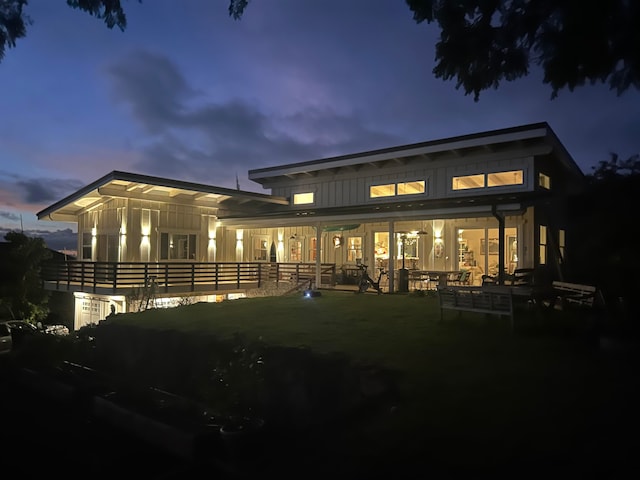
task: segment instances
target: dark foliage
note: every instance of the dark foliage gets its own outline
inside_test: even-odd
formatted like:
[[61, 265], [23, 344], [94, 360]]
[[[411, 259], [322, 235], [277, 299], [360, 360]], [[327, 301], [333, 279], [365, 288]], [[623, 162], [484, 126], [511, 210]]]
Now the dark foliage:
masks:
[[49, 295], [44, 289], [40, 277], [40, 270], [42, 262], [50, 258], [51, 253], [44, 243], [43, 239], [35, 237], [29, 237], [19, 232], [12, 231], [5, 235], [9, 248], [4, 252], [3, 265], [3, 274], [0, 283], [0, 301], [10, 312], [12, 318], [23, 319], [33, 321], [44, 320], [50, 311], [47, 306]]
[[600, 162], [591, 175], [587, 175], [590, 184], [584, 193], [574, 198], [571, 205], [571, 216], [574, 225], [572, 238], [577, 240], [570, 245], [571, 257], [570, 270], [572, 275], [584, 282], [597, 285], [602, 289], [611, 317], [625, 324], [625, 328], [639, 329], [634, 318], [640, 318], [640, 309], [635, 297], [640, 289], [640, 258], [637, 254], [637, 243], [634, 232], [635, 209], [637, 194], [640, 189], [640, 157], [635, 155], [621, 162], [616, 154], [611, 154], [610, 160]]
[[435, 76], [445, 80], [456, 79], [456, 89], [461, 87], [477, 101], [481, 91], [498, 87], [501, 81], [510, 81], [528, 75], [531, 63], [541, 66], [544, 74], [543, 82], [551, 86], [553, 99], [563, 87], [570, 90], [588, 83], [606, 83], [619, 94], [631, 87], [640, 88], [640, 5], [637, 1], [613, 0], [607, 2], [540, 0], [406, 0], [416, 22], [437, 23], [441, 31], [440, 40], [436, 45], [436, 59]]
[[95, 17], [104, 21], [108, 28], [119, 27], [121, 31], [124, 31], [126, 27], [126, 16], [120, 0], [67, 0], [67, 4], [72, 8], [84, 11]]
[[0, 0], [0, 62], [4, 56], [5, 47], [15, 47], [16, 40], [25, 36], [26, 32], [26, 26], [31, 23], [31, 19], [22, 13], [23, 7], [27, 4], [27, 0]]
[[605, 181], [613, 181], [620, 180], [627, 176], [640, 176], [640, 154], [635, 154], [625, 160], [621, 160], [617, 153], [611, 152], [609, 161], [601, 161], [593, 168], [593, 172], [587, 176], [588, 180], [593, 184]]

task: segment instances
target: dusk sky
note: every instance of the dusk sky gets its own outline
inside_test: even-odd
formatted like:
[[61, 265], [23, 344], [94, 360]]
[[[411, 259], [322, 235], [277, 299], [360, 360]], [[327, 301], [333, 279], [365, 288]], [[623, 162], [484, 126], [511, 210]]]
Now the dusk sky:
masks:
[[529, 76], [482, 93], [478, 102], [455, 88], [455, 82], [436, 79], [433, 74], [437, 25], [417, 24], [404, 0], [252, 0], [241, 20], [233, 20], [227, 13], [228, 0], [124, 0], [128, 23], [127, 30], [109, 29], [101, 20], [67, 6], [64, 0], [30, 0], [27, 11], [33, 22], [14, 48], [7, 49], [0, 65], [0, 236], [13, 229], [41, 237], [54, 249], [75, 248], [76, 224], [37, 221], [35, 213], [115, 169], [236, 189], [236, 174], [242, 190], [270, 193], [247, 179], [247, 170], [547, 121], [585, 174], [614, 151], [624, 158], [640, 152], [640, 92], [633, 88], [619, 97], [605, 85], [580, 87], [573, 92], [561, 90], [556, 100], [535, 67]]

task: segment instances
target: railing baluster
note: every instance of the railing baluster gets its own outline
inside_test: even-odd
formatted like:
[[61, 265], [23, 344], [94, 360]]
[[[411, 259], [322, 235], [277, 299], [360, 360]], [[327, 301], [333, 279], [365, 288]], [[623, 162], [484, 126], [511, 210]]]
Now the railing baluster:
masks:
[[120, 265], [117, 262], [113, 263], [113, 269], [112, 273], [113, 277], [112, 284], [112, 291], [114, 295], [117, 291], [118, 277], [119, 270], [118, 272], [118, 265]]

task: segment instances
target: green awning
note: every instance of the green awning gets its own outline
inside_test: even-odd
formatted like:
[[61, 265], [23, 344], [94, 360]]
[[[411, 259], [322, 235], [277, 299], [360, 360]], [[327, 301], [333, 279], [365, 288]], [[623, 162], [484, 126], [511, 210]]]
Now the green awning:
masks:
[[359, 224], [354, 224], [350, 225], [328, 226], [323, 228], [323, 231], [330, 232], [341, 231], [345, 231], [352, 230], [357, 228], [361, 225]]

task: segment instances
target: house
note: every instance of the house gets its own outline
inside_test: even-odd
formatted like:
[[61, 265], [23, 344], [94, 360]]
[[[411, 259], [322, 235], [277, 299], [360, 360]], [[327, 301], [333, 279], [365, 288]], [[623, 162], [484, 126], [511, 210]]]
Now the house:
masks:
[[549, 125], [545, 122], [360, 153], [250, 170], [249, 178], [271, 192], [264, 194], [115, 171], [38, 213], [38, 219], [76, 222], [78, 234], [78, 260], [56, 264], [46, 275], [47, 289], [73, 291], [76, 299], [74, 328], [105, 318], [113, 304], [118, 312], [152, 301], [154, 306], [175, 304], [188, 297], [192, 301], [214, 301], [241, 296], [272, 283], [310, 281], [318, 286], [331, 286], [364, 262], [373, 271], [388, 271], [387, 292], [426, 287], [427, 277], [413, 276], [413, 272], [468, 272], [469, 283], [480, 284], [483, 275], [502, 276], [517, 269], [547, 266], [555, 277], [561, 278], [567, 248], [567, 199], [584, 188], [585, 177]]

